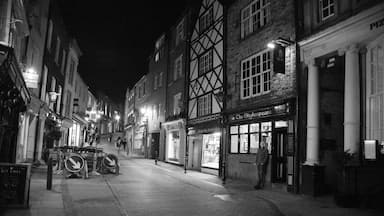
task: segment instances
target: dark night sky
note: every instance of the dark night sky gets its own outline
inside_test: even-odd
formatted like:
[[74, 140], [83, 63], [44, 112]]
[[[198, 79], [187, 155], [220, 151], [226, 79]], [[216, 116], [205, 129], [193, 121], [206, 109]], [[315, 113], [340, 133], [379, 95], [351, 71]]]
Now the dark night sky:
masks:
[[77, 40], [84, 55], [80, 59], [79, 72], [84, 80], [94, 92], [99, 90], [105, 93], [116, 102], [123, 102], [125, 93], [127, 87], [131, 87], [139, 80], [141, 76], [147, 72], [147, 60], [154, 47], [155, 40], [166, 30], [175, 23], [183, 10], [187, 0], [119, 0], [104, 1], [94, 0], [59, 0], [62, 9], [62, 13], [68, 30]]

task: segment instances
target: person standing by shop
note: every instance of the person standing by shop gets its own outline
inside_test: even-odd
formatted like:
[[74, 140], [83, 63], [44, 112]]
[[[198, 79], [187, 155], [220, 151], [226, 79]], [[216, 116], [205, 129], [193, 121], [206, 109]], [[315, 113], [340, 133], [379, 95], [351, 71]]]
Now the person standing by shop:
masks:
[[257, 176], [258, 174], [257, 184], [253, 187], [256, 189], [260, 189], [264, 187], [265, 185], [265, 176], [268, 159], [268, 151], [266, 147], [265, 141], [263, 141], [260, 143], [260, 147], [258, 150], [256, 154], [256, 163], [255, 163], [257, 166]]

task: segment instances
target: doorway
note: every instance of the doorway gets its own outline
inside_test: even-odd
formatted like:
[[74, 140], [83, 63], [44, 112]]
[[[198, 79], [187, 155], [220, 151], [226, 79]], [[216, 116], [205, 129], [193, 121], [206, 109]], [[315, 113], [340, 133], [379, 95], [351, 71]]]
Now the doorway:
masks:
[[284, 183], [286, 182], [287, 170], [287, 148], [286, 150], [287, 144], [287, 129], [285, 128], [279, 128], [274, 130], [273, 134], [272, 161], [272, 182], [279, 183]]
[[191, 140], [192, 148], [192, 155], [191, 160], [192, 158], [191, 165], [191, 169], [196, 170], [200, 170], [201, 168], [201, 146], [202, 144], [201, 139], [193, 139]]
[[319, 66], [320, 98], [320, 153], [321, 164], [325, 166], [325, 178], [326, 190], [329, 192], [336, 190], [337, 180], [339, 154], [343, 152], [344, 140], [344, 110], [345, 64], [345, 60], [344, 56], [339, 56], [338, 53], [331, 53], [318, 59]]

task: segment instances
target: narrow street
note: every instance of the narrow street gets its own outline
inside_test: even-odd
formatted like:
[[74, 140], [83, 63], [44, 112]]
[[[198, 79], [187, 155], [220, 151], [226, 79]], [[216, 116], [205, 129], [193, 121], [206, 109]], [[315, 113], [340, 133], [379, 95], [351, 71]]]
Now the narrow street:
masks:
[[[256, 197], [251, 197], [247, 196], [246, 190], [236, 189], [227, 189], [221, 185], [221, 180], [214, 176], [204, 174], [190, 171], [186, 175], [181, 168], [172, 165], [159, 162], [156, 166], [153, 160], [139, 159], [128, 159], [120, 153], [121, 174], [117, 176], [112, 174], [96, 177], [92, 177], [88, 180], [78, 179], [71, 179], [63, 180], [63, 191], [64, 207], [69, 215], [170, 215], [280, 215], [281, 213], [268, 202]], [[116, 151], [111, 144], [100, 145], [107, 152]]]

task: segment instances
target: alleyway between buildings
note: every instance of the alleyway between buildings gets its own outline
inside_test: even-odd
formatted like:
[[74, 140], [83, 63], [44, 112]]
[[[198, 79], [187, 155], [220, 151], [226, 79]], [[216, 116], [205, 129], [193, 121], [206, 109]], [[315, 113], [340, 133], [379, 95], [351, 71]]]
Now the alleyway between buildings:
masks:
[[[6, 210], [2, 212], [4, 216], [35, 216], [53, 215], [57, 216], [66, 215], [76, 216], [87, 215], [97, 216], [99, 215], [118, 216], [122, 215], [137, 216], [206, 215], [211, 216], [256, 215], [266, 216], [271, 215], [353, 215], [380, 215], [376, 211], [364, 209], [344, 209], [336, 207], [329, 197], [315, 199], [300, 195], [294, 195], [273, 189], [254, 191], [252, 185], [237, 181], [228, 180], [223, 187], [221, 179], [214, 176], [188, 170], [185, 175], [183, 167], [160, 162], [156, 165], [153, 160], [126, 157], [125, 153], [120, 152], [120, 175], [107, 174], [109, 175], [92, 176], [88, 179], [65, 179], [60, 175], [54, 175], [53, 189], [49, 191], [45, 189], [46, 181], [46, 169], [42, 167], [33, 169], [30, 196], [30, 208]], [[99, 147], [103, 147], [104, 151], [117, 153], [112, 143], [103, 142]]]

